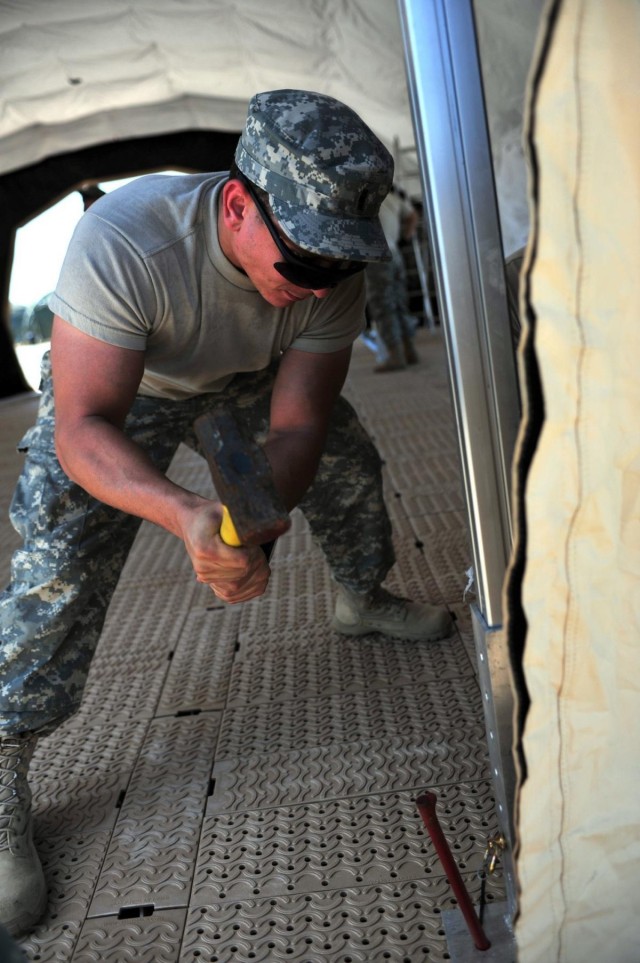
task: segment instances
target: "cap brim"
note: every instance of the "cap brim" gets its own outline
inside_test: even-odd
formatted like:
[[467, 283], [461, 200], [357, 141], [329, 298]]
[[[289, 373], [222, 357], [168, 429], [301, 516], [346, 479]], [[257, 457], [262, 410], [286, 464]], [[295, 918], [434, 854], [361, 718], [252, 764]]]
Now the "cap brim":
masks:
[[378, 217], [344, 217], [322, 213], [316, 209], [287, 202], [269, 195], [270, 207], [278, 223], [293, 242], [311, 253], [326, 257], [359, 261], [385, 261], [392, 257]]

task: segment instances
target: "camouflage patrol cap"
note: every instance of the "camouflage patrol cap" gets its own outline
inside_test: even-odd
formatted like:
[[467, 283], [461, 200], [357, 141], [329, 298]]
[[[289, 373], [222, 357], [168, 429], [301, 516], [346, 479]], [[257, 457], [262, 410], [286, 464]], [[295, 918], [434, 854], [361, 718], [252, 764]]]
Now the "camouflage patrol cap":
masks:
[[248, 179], [268, 193], [273, 214], [288, 237], [305, 250], [328, 257], [365, 261], [388, 260], [390, 254], [378, 216], [380, 205], [392, 186], [394, 165], [391, 154], [354, 111], [342, 103], [325, 95], [309, 91], [284, 89], [256, 94], [250, 101], [247, 121], [236, 150], [235, 159], [238, 168]]

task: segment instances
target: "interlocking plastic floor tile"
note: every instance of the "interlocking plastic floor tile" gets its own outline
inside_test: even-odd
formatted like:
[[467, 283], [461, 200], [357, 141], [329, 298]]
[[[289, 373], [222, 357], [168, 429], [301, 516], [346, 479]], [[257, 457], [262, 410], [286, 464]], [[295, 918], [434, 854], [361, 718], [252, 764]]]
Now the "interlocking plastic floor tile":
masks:
[[388, 687], [361, 692], [343, 692], [332, 695], [318, 695], [281, 702], [270, 701], [248, 707], [245, 703], [228, 706], [225, 712], [216, 753], [216, 759], [234, 758], [262, 751], [266, 753], [338, 743], [342, 746], [349, 741], [380, 740], [398, 735], [413, 743], [424, 734], [451, 726], [462, 729], [472, 728], [483, 713], [481, 695], [475, 676], [469, 675], [461, 679], [442, 679], [412, 686]]
[[464, 512], [455, 510], [433, 513], [427, 513], [423, 515], [412, 515], [410, 521], [413, 529], [428, 549], [428, 540], [444, 533], [452, 533], [452, 536], [461, 538], [462, 542], [466, 545], [470, 544], [468, 524]]
[[308, 563], [313, 564], [319, 563], [325, 564], [325, 557], [322, 551], [313, 541], [310, 530], [306, 528], [288, 532], [277, 541], [271, 559], [272, 568], [284, 563], [289, 564], [293, 563], [304, 564]]
[[191, 562], [183, 544], [180, 539], [163, 529], [150, 523], [144, 523], [137, 536], [133, 548], [122, 571], [121, 582], [138, 581], [156, 584], [157, 580], [194, 576]]
[[96, 655], [97, 659], [106, 648], [110, 655], [117, 651], [123, 651], [128, 657], [137, 653], [145, 665], [149, 659], [156, 664], [163, 661], [167, 652], [174, 649], [184, 620], [191, 607], [191, 600], [196, 576], [190, 576], [150, 580], [143, 582], [126, 581], [120, 582], [112, 600]]
[[[181, 963], [284, 963], [291, 960], [301, 963], [387, 963], [445, 962], [448, 958], [440, 913], [454, 905], [446, 878], [336, 890], [330, 892], [219, 903], [194, 908], [190, 911], [184, 935]], [[473, 877], [466, 878], [473, 885]]]
[[202, 456], [184, 445], [180, 445], [166, 476], [179, 485], [206, 497], [211, 497], [214, 489], [210, 473], [206, 462]]
[[[263, 632], [297, 626], [322, 624], [328, 627], [331, 618], [333, 614], [334, 604], [326, 589], [314, 593], [306, 593], [299, 595], [282, 597], [270, 591], [260, 598], [242, 605], [239, 635], [241, 640], [249, 636]], [[324, 576], [328, 580], [328, 573]], [[307, 576], [300, 576], [306, 580]], [[283, 576], [289, 580], [288, 575]]]
[[450, 484], [435, 487], [430, 490], [426, 488], [421, 491], [408, 485], [402, 489], [396, 485], [396, 489], [400, 492], [403, 508], [409, 518], [446, 512], [464, 512], [463, 491], [457, 486]]
[[423, 740], [413, 743], [403, 737], [344, 743], [267, 754], [263, 752], [236, 759], [229, 758], [216, 762], [214, 769], [215, 788], [207, 806], [207, 814], [289, 805], [300, 805], [308, 802], [387, 791], [402, 791], [433, 783], [441, 785], [450, 782], [475, 781], [488, 778], [487, 749], [482, 725], [479, 721], [471, 731], [451, 727], [443, 731], [425, 731]]
[[465, 588], [468, 581], [467, 571], [473, 564], [473, 558], [471, 548], [466, 533], [459, 530], [451, 530], [433, 534], [424, 541], [424, 551], [441, 593], [447, 603], [459, 604], [463, 601]]
[[333, 596], [336, 590], [335, 583], [332, 581], [328, 565], [322, 553], [312, 553], [287, 557], [280, 556], [274, 563], [268, 588], [264, 596], [241, 607], [243, 611], [250, 607], [259, 612], [265, 600], [281, 602], [286, 598], [294, 602], [301, 596], [311, 599], [323, 594], [327, 597]]
[[186, 910], [168, 909], [133, 918], [110, 917], [87, 920], [82, 928], [71, 963], [177, 963], [180, 958], [180, 948], [185, 922]]
[[42, 837], [93, 832], [113, 827], [118, 814], [118, 803], [128, 784], [140, 746], [146, 733], [147, 723], [112, 720], [82, 720], [82, 710], [48, 737], [39, 740], [30, 769], [30, 782], [33, 792], [33, 805], [36, 833]]
[[236, 648], [240, 612], [239, 608], [223, 607], [219, 611], [199, 609], [189, 614], [184, 622], [156, 710], [156, 716], [171, 715], [184, 711], [220, 709], [224, 707]]
[[81, 920], [86, 916], [104, 857], [109, 843], [110, 833], [105, 831], [80, 835], [55, 836], [39, 832], [36, 824], [36, 846], [42, 863], [48, 891], [48, 904], [46, 914], [36, 933], [65, 921]]
[[447, 451], [443, 444], [443, 436], [446, 430], [441, 424], [437, 429], [431, 431], [428, 427], [415, 433], [411, 433], [393, 430], [389, 433], [374, 438], [380, 453], [391, 476], [401, 490], [406, 490], [409, 479], [416, 480], [419, 487], [432, 488], [439, 484], [455, 484], [460, 486], [460, 463], [456, 448], [450, 444]]
[[[195, 875], [192, 904], [204, 905], [221, 901], [304, 893], [443, 875], [443, 869], [415, 804], [417, 791], [363, 796], [301, 806], [209, 816], [205, 819]], [[460, 871], [480, 872], [488, 837], [498, 830], [490, 784], [483, 782], [438, 788], [438, 815]]]
[[29, 963], [70, 963], [82, 925], [82, 920], [58, 922], [51, 922], [45, 919], [45, 922], [26, 937], [19, 941], [18, 945]]
[[166, 652], [163, 659], [154, 659], [155, 665], [144, 666], [140, 664], [140, 656], [136, 659], [126, 658], [121, 661], [111, 661], [113, 667], [110, 671], [106, 671], [107, 662], [101, 659], [98, 667], [90, 674], [83, 697], [82, 715], [91, 719], [102, 718], [106, 721], [112, 719], [147, 719], [153, 717], [155, 709], [169, 665]]
[[148, 904], [164, 907], [186, 905], [202, 818], [206, 801], [219, 720], [218, 714], [203, 713], [197, 716], [158, 719], [152, 723], [140, 753], [96, 888], [89, 915], [93, 916], [119, 912], [123, 907]]
[[431, 681], [462, 678], [473, 673], [465, 648], [456, 634], [450, 639], [428, 644], [408, 643], [376, 637], [340, 637], [336, 634], [329, 636], [323, 627], [310, 627], [309, 630], [284, 630], [265, 633], [240, 648], [233, 666], [228, 695], [228, 706], [240, 705], [255, 706], [273, 701], [302, 700], [314, 697], [321, 693], [325, 696], [415, 685]]

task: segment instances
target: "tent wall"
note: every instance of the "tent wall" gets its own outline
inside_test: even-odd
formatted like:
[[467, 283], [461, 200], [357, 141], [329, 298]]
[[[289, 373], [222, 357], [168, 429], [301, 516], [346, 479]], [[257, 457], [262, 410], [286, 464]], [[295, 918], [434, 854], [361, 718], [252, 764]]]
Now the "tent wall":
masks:
[[523, 445], [532, 418], [540, 417], [526, 388], [528, 353], [533, 349], [541, 378], [545, 417], [529, 472], [517, 485], [525, 509], [527, 536], [522, 600], [528, 626], [523, 667], [531, 700], [521, 740], [527, 767], [518, 811], [520, 914], [516, 929], [520, 963], [583, 963], [587, 960], [632, 963], [640, 959], [638, 868], [640, 864], [640, 743], [636, 735], [640, 710], [640, 450], [637, 425], [640, 408], [639, 249], [640, 226], [640, 4], [624, 0], [551, 0], [547, 7], [532, 77], [528, 136], [534, 228], [525, 264], [524, 312], [528, 319], [521, 359], [528, 416], [521, 434]]

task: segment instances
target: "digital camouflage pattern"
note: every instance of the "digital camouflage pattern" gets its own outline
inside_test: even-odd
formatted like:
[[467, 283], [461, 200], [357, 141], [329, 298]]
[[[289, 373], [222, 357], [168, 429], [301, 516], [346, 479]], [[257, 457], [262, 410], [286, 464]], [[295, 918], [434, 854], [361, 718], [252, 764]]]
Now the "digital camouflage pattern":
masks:
[[387, 260], [390, 254], [378, 217], [379, 207], [392, 186], [394, 167], [392, 155], [352, 109], [332, 98], [315, 92], [285, 89], [256, 94], [250, 101], [247, 120], [235, 154], [236, 165], [253, 183], [268, 192], [271, 208], [277, 220], [291, 240], [312, 253], [335, 258], [368, 261]]
[[[90, 664], [101, 633], [107, 609], [141, 521], [97, 501], [69, 479], [60, 466], [54, 450], [54, 408], [49, 362], [45, 355], [41, 402], [37, 421], [18, 445], [27, 457], [11, 505], [11, 520], [24, 542], [12, 558], [10, 586], [0, 597], [0, 730], [5, 735], [28, 731], [48, 731], [78, 709]], [[335, 407], [328, 441], [315, 481], [300, 505], [337, 581], [353, 591], [365, 593], [381, 583], [394, 562], [390, 525], [383, 499], [379, 456], [350, 405], [341, 398]], [[199, 450], [192, 422], [208, 408], [221, 403], [228, 405], [244, 428], [260, 442], [267, 434], [271, 388], [277, 369], [275, 365], [262, 372], [238, 375], [222, 392], [176, 401], [138, 396], [124, 426], [127, 434], [147, 452], [160, 470], [166, 471], [180, 442]]]
[[367, 303], [371, 316], [382, 342], [387, 349], [391, 349], [401, 344], [406, 337], [411, 337], [413, 333], [412, 320], [409, 303], [404, 258], [399, 249], [394, 248], [391, 261], [382, 263], [373, 263], [367, 266], [365, 277], [366, 281]]

